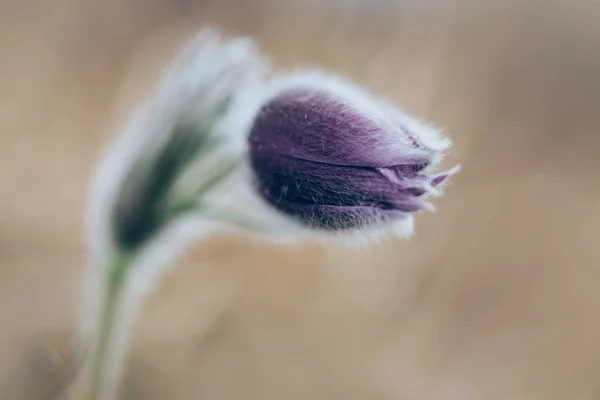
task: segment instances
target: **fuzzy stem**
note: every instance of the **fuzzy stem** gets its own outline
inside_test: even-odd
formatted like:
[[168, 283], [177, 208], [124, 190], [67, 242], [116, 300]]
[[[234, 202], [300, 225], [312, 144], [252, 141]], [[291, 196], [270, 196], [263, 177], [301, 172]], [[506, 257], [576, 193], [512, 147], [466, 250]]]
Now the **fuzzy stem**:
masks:
[[97, 329], [98, 338], [91, 363], [89, 382], [89, 391], [86, 397], [89, 400], [101, 400], [102, 390], [106, 386], [107, 366], [107, 360], [110, 347], [110, 343], [113, 338], [115, 323], [119, 309], [121, 299], [129, 263], [131, 258], [127, 253], [115, 251], [110, 261], [108, 281], [100, 323]]

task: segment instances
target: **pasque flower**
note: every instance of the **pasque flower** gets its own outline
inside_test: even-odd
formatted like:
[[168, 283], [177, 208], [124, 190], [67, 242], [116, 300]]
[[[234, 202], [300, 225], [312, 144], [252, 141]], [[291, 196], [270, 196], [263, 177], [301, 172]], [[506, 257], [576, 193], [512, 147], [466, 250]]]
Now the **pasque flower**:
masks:
[[[89, 359], [86, 365], [85, 399], [90, 400], [111, 399], [116, 396], [119, 375], [124, 363], [129, 331], [141, 297], [183, 244], [164, 245], [165, 233], [191, 214], [204, 215], [207, 209], [206, 198], [234, 174], [243, 159], [243, 148], [234, 137], [228, 135], [233, 105], [240, 94], [261, 82], [266, 65], [251, 41], [246, 39], [224, 40], [214, 31], [204, 30], [192, 40], [169, 66], [161, 81], [148, 100], [136, 113], [101, 161], [93, 178], [88, 213], [88, 242], [90, 247], [91, 285], [84, 292], [85, 309], [83, 334], [88, 350]], [[93, 321], [88, 315], [100, 318]]]
[[[155, 95], [142, 111], [143, 115], [139, 125], [133, 128], [138, 131], [137, 154], [131, 158], [129, 168], [124, 173], [114, 200], [111, 218], [111, 233], [114, 244], [126, 251], [135, 251], [171, 219], [194, 205], [199, 193], [211, 178], [218, 178], [230, 171], [237, 163], [238, 154], [233, 154], [232, 144], [220, 124], [225, 120], [237, 94], [260, 80], [263, 67], [261, 58], [255, 53], [252, 42], [241, 39], [223, 43], [215, 33], [207, 31], [195, 38], [175, 61]], [[205, 163], [202, 175], [182, 188], [180, 183], [192, 165], [217, 158], [216, 153], [221, 157], [216, 162]]]
[[[384, 100], [376, 98], [349, 82], [318, 72], [292, 73], [264, 82], [265, 63], [249, 40], [224, 41], [213, 32], [204, 31], [189, 43], [174, 61], [150, 98], [138, 111], [103, 158], [92, 181], [88, 218], [91, 271], [103, 287], [95, 292], [84, 290], [88, 314], [99, 318], [84, 325], [85, 333], [92, 337], [86, 371], [86, 400], [111, 400], [116, 397], [120, 373], [125, 362], [129, 335], [141, 298], [190, 237], [181, 240], [169, 230], [190, 215], [278, 233], [295, 232], [294, 226], [329, 232], [370, 232], [380, 228], [408, 234], [407, 229], [396, 229], [400, 224], [411, 229], [413, 212], [433, 208], [427, 201], [457, 169], [439, 173], [432, 173], [451, 143], [432, 128], [415, 120]], [[215, 195], [224, 182], [235, 175], [249, 160], [251, 179], [235, 181], [238, 188], [252, 187], [250, 198], [261, 198], [268, 211], [274, 209], [289, 217], [265, 223], [272, 214], [229, 207], [235, 190]]]
[[344, 80], [316, 72], [290, 74], [274, 80], [251, 127], [249, 137], [251, 165], [258, 192], [268, 203], [307, 226], [327, 231], [344, 231], [392, 226], [394, 222], [409, 220], [416, 211], [433, 208], [426, 200], [431, 195], [439, 195], [439, 188], [456, 169], [434, 174], [430, 172], [440, 161], [443, 153], [452, 145], [433, 128], [419, 122], [383, 100], [374, 97]]

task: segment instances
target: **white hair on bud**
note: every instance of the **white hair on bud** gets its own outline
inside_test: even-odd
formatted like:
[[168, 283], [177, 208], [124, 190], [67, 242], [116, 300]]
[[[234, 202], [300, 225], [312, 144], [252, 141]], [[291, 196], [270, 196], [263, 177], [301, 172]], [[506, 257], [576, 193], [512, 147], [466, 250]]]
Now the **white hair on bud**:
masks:
[[[443, 136], [439, 129], [416, 119], [388, 101], [374, 96], [359, 86], [335, 75], [312, 69], [302, 69], [291, 72], [276, 74], [263, 86], [255, 86], [241, 93], [233, 107], [235, 111], [226, 122], [225, 129], [236, 132], [246, 141], [255, 119], [262, 107], [274, 98], [290, 90], [299, 89], [320, 89], [335, 96], [355, 113], [363, 115], [391, 132], [399, 132], [385, 146], [392, 152], [406, 153], [412, 148], [411, 144], [401, 132], [401, 128], [407, 129], [425, 146], [432, 151], [431, 163], [423, 172], [432, 170], [441, 162], [443, 152], [451, 148], [452, 142]], [[332, 241], [350, 246], [365, 245], [390, 237], [409, 238], [414, 232], [414, 217], [411, 213], [401, 219], [370, 224], [362, 228], [338, 231], [331, 231], [309, 228], [282, 212], [276, 209], [256, 193], [249, 170], [246, 178], [235, 182], [237, 190], [225, 192], [218, 201], [249, 213], [279, 229], [282, 234], [277, 236], [277, 240], [285, 242], [291, 239], [306, 238], [323, 242]], [[435, 188], [430, 188], [430, 195], [440, 195], [443, 184]], [[458, 166], [446, 173], [450, 175], [458, 171]], [[433, 211], [434, 207], [428, 204], [428, 209]]]
[[274, 75], [264, 87], [260, 87], [254, 91], [250, 91], [239, 97], [241, 103], [236, 107], [245, 117], [242, 132], [247, 133], [250, 129], [253, 119], [264, 105], [274, 98], [288, 91], [296, 89], [311, 89], [320, 90], [333, 96], [344, 103], [351, 113], [361, 115], [380, 126], [387, 132], [397, 132], [397, 135], [384, 136], [381, 147], [392, 153], [400, 153], [410, 156], [413, 149], [412, 143], [404, 131], [405, 129], [415, 136], [423, 145], [433, 152], [431, 166], [436, 166], [442, 160], [443, 152], [451, 148], [453, 142], [443, 136], [441, 130], [432, 125], [421, 121], [411, 116], [388, 100], [374, 95], [359, 86], [340, 76], [313, 69], [300, 69], [293, 71]]
[[260, 82], [268, 69], [268, 63], [259, 53], [253, 40], [249, 38], [239, 38], [227, 41], [223, 40], [218, 32], [211, 30], [204, 30], [189, 42], [168, 69], [164, 81], [157, 92], [158, 106], [161, 110], [172, 108], [179, 111], [179, 116], [184, 122], [193, 125], [205, 123], [206, 118], [212, 116], [216, 105], [221, 103], [224, 98], [237, 97], [237, 92], [243, 90], [248, 86], [253, 86]]
[[414, 232], [414, 216], [408, 213], [405, 218], [392, 221], [385, 221], [360, 228], [336, 231], [312, 228], [298, 221], [274, 207], [256, 193], [251, 172], [248, 166], [240, 170], [238, 174], [229, 185], [219, 190], [210, 193], [206, 199], [218, 211], [230, 211], [249, 216], [267, 229], [263, 231], [251, 231], [254, 236], [263, 237], [270, 242], [285, 245], [289, 245], [297, 241], [307, 241], [325, 243], [332, 242], [350, 247], [363, 246], [382, 240], [390, 236], [401, 238], [409, 238]]

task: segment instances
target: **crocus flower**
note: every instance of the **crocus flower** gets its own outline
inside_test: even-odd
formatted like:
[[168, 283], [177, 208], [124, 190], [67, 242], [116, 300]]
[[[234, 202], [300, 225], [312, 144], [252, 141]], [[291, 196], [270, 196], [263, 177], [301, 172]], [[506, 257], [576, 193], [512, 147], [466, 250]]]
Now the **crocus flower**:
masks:
[[314, 229], [339, 232], [392, 226], [399, 222], [412, 226], [412, 214], [420, 210], [433, 208], [427, 201], [428, 197], [439, 194], [439, 188], [457, 168], [436, 174], [429, 172], [440, 162], [443, 152], [451, 146], [451, 142], [443, 137], [434, 129], [419, 122], [385, 101], [374, 97], [348, 82], [316, 72], [295, 73], [274, 80], [250, 129], [249, 139], [251, 164], [256, 186], [262, 198], [281, 212]]

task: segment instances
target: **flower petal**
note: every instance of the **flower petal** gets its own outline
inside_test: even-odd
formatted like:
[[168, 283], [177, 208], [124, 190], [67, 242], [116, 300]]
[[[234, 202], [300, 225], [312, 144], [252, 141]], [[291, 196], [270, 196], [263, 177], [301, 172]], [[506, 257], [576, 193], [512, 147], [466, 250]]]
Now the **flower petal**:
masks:
[[403, 186], [391, 181], [377, 170], [371, 168], [342, 166], [325, 164], [284, 156], [259, 152], [253, 152], [252, 163], [260, 191], [276, 206], [286, 202], [302, 204], [341, 206], [362, 206], [375, 207], [387, 210], [397, 210], [405, 212], [415, 212], [426, 207], [425, 202], [420, 196], [425, 193], [427, 177], [414, 176], [407, 179]]
[[273, 99], [262, 108], [254, 123], [250, 135], [250, 144], [253, 149], [271, 152], [311, 161], [340, 165], [375, 167], [412, 164], [417, 165], [430, 163], [435, 152], [417, 141], [414, 135], [406, 133], [402, 126], [387, 126], [352, 108], [343, 100], [319, 90], [298, 89], [281, 95]]

